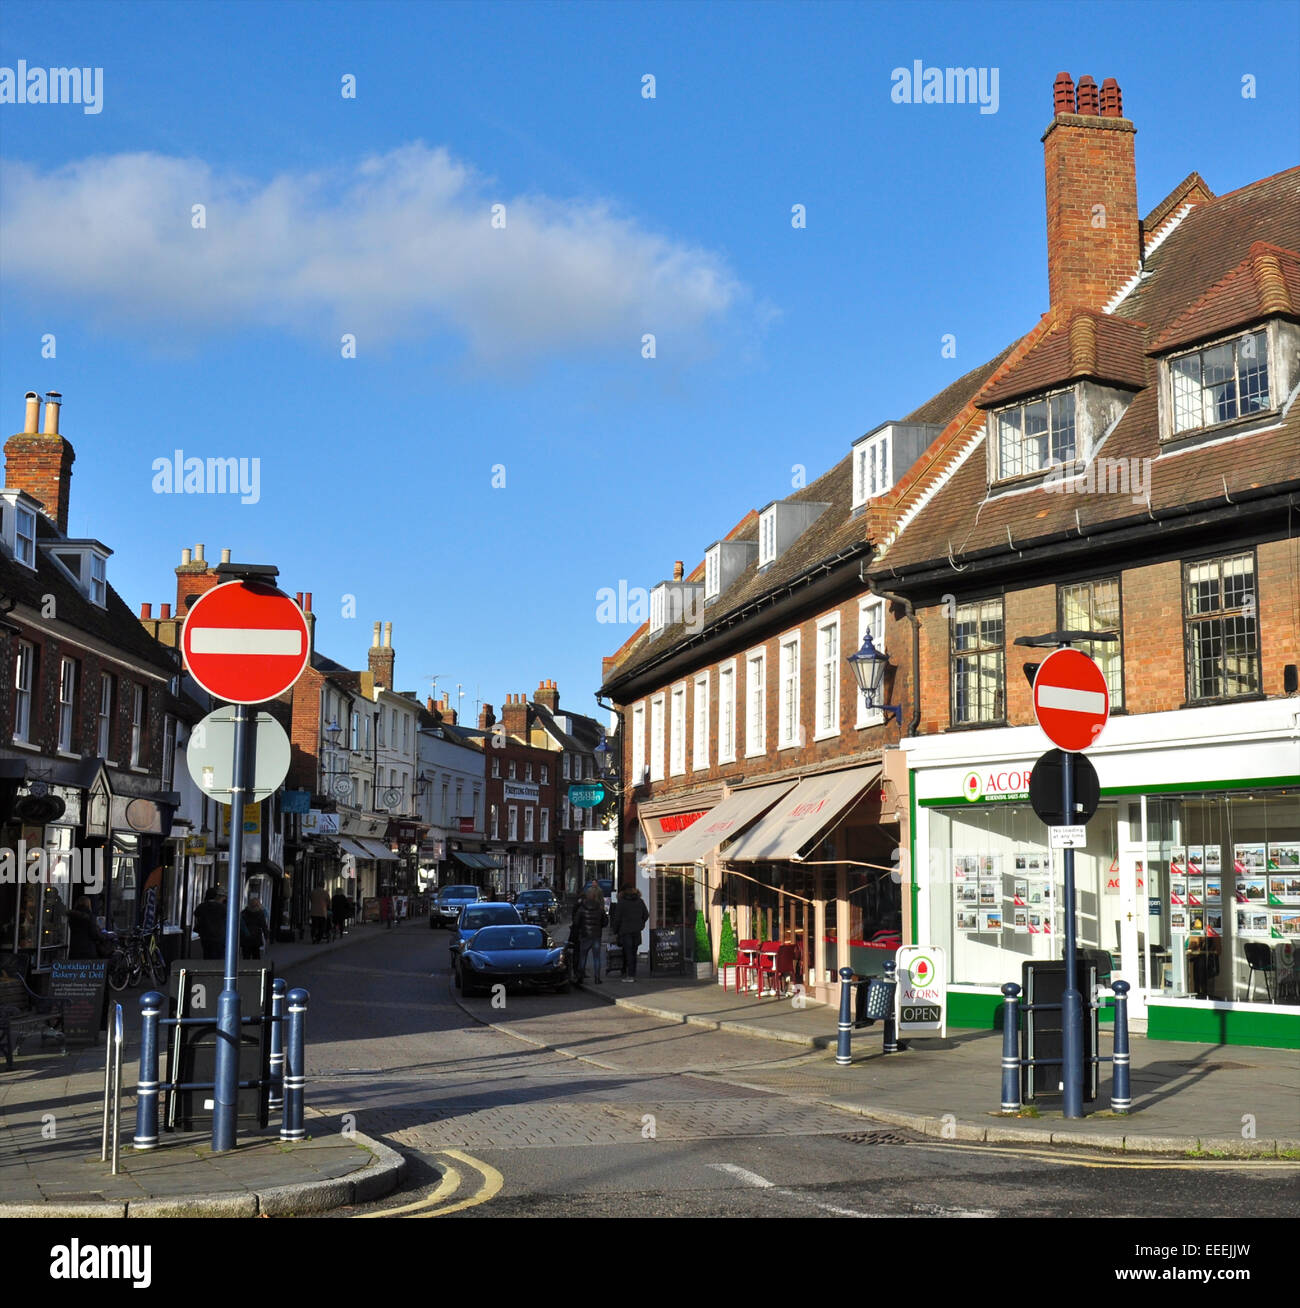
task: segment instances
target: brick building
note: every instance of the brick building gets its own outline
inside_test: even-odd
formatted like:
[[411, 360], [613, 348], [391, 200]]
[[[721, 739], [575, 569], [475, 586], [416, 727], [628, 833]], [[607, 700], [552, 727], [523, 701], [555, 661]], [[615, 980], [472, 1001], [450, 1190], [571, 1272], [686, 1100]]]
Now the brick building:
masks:
[[[1295, 518], [1300, 481], [1300, 428], [1294, 410], [1300, 355], [1300, 169], [1216, 197], [1196, 172], [1139, 220], [1133, 132], [1116, 85], [1061, 75], [1044, 139], [1050, 308], [1023, 338], [904, 419], [874, 428], [824, 477], [741, 521], [688, 576], [680, 567], [652, 591], [650, 621], [603, 669], [604, 688], [624, 721], [623, 880], [645, 879], [655, 925], [688, 925], [706, 909], [715, 950], [722, 908], [736, 908], [739, 933], [766, 931], [798, 947], [811, 993], [835, 998], [834, 967], [872, 970], [872, 949], [901, 921], [904, 938], [949, 951], [951, 1021], [980, 1026], [991, 1020], [999, 983], [1018, 978], [1022, 958], [1051, 956], [1059, 926], [1059, 873], [1020, 784], [1045, 745], [1011, 641], [1064, 628], [1115, 632], [1121, 643], [1089, 647], [1105, 668], [1118, 711], [1094, 753], [1105, 799], [1080, 860], [1080, 941], [1135, 988], [1135, 1019], [1163, 1035], [1296, 1043], [1297, 1012], [1246, 1000], [1281, 974], [1300, 935], [1300, 772], [1295, 753], [1300, 587]], [[878, 703], [896, 707], [899, 721], [867, 709], [845, 657], [869, 631], [890, 660]]]
[[24, 429], [6, 442], [5, 486], [0, 492], [0, 689], [0, 851], [12, 861], [22, 851], [44, 850], [46, 872], [40, 880], [6, 877], [0, 887], [0, 950], [23, 950], [38, 974], [68, 951], [68, 910], [83, 892], [90, 892], [93, 911], [121, 928], [133, 927], [148, 910], [161, 915], [166, 890], [163, 874], [173, 861], [167, 842], [179, 797], [173, 789], [177, 719], [172, 697], [180, 673], [176, 659], [147, 635], [109, 582], [110, 549], [99, 541], [68, 536], [73, 446], [60, 432], [61, 395], [51, 392], [45, 399], [44, 430], [39, 430], [40, 398], [27, 393]]

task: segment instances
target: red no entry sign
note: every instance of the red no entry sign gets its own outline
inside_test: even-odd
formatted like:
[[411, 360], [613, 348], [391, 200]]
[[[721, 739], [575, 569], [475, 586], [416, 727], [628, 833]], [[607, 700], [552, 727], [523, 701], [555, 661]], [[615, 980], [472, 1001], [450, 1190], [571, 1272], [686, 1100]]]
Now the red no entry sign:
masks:
[[202, 595], [187, 614], [182, 637], [182, 653], [187, 668], [202, 688], [216, 698], [234, 704], [255, 704], [277, 697], [293, 685], [304, 670], [310, 653], [306, 620], [295, 601], [273, 587], [236, 580], [216, 587]]
[[1092, 744], [1107, 722], [1109, 711], [1109, 693], [1104, 675], [1094, 660], [1076, 649], [1055, 650], [1040, 664], [1033, 687], [1035, 713], [1039, 724], [1055, 745], [1068, 752], [1080, 752]]

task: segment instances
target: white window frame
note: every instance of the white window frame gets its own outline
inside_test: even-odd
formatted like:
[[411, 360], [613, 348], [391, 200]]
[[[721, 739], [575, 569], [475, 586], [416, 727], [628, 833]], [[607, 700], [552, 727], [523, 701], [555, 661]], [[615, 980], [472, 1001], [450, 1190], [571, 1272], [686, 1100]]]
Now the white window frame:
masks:
[[706, 601], [716, 598], [720, 591], [720, 546], [716, 545], [706, 552], [705, 561], [705, 588], [704, 595]]
[[[873, 596], [860, 600], [858, 612], [858, 628], [857, 649], [861, 649], [865, 637], [870, 631], [875, 648], [883, 655], [886, 651], [884, 634], [885, 630], [885, 601]], [[855, 727], [860, 729], [878, 725], [884, 722], [886, 714], [879, 708], [867, 709], [865, 696], [857, 685], [855, 673], [853, 680], [853, 686], [857, 704]]]
[[514, 843], [518, 843], [518, 806], [514, 805], [509, 805], [507, 809], [507, 841]]
[[672, 777], [686, 773], [686, 682], [680, 682], [671, 688], [670, 697], [670, 716], [669, 735], [670, 741], [669, 770]]
[[500, 839], [499, 832], [499, 806], [493, 803], [490, 807], [489, 821], [490, 833], [490, 839], [495, 841]]
[[491, 761], [491, 777], [497, 779], [501, 777], [500, 766], [500, 758], [494, 757]]
[[140, 682], [134, 682], [133, 687], [130, 756], [130, 767], [140, 767], [143, 748], [143, 740], [144, 718], [146, 709], [145, 688]]
[[[767, 686], [766, 681], [766, 647], [758, 647], [747, 652], [745, 656], [745, 717], [746, 757], [756, 757], [767, 754], [766, 715]], [[755, 665], [758, 669], [757, 687], [755, 683]]]
[[778, 749], [783, 750], [798, 747], [801, 743], [800, 737], [801, 661], [801, 630], [797, 630], [781, 635], [779, 642], [779, 674], [778, 690], [779, 694]]
[[60, 753], [72, 753], [74, 723], [77, 691], [77, 665], [75, 660], [67, 657], [61, 657], [59, 675], [58, 696], [57, 748]]
[[841, 730], [840, 689], [843, 665], [841, 658], [841, 615], [837, 612], [819, 619], [816, 624], [816, 652], [815, 723], [814, 740], [828, 739], [839, 735]]
[[709, 766], [709, 714], [710, 680], [708, 672], [695, 677], [693, 685], [693, 737], [692, 766], [695, 771], [707, 770]]
[[562, 779], [566, 780], [570, 779], [570, 755], [565, 752], [562, 757], [561, 775]]
[[540, 784], [545, 785], [549, 785], [549, 764], [544, 763], [540, 765]]
[[[1065, 387], [1027, 396], [1016, 402], [991, 412], [989, 419], [991, 457], [993, 461], [990, 480], [996, 482], [1013, 481], [1045, 475], [1054, 468], [1071, 467], [1087, 454], [1081, 437], [1077, 388]], [[1055, 401], [1066, 398], [1070, 401], [1069, 425], [1073, 441], [1069, 455], [1058, 455], [1054, 450], [1058, 433], [1064, 431], [1064, 425], [1057, 427], [1054, 415]], [[1039, 404], [1044, 404], [1048, 422], [1043, 432], [1028, 438], [1024, 434], [1025, 411]], [[1018, 437], [1019, 444], [1014, 461], [1004, 454], [1004, 424], [1012, 413], [1018, 415], [1019, 426], [1015, 433], [1005, 433]], [[1046, 440], [1046, 459], [1030, 467], [1030, 440]]]
[[[1270, 347], [1272, 334], [1267, 325], [1231, 335], [1170, 356], [1160, 364], [1168, 399], [1168, 439], [1180, 439], [1201, 432], [1272, 412], [1277, 406], [1276, 388], [1277, 384]], [[1238, 412], [1233, 416], [1221, 419], [1212, 414], [1206, 421], [1206, 410], [1213, 406], [1212, 392], [1204, 380], [1204, 355], [1228, 346], [1233, 347], [1233, 384]], [[1263, 338], [1264, 373], [1268, 389], [1266, 394], [1267, 404], [1247, 412], [1242, 412], [1240, 388], [1242, 344], [1254, 338]], [[1193, 359], [1201, 359], [1199, 391], [1201, 422], [1180, 427], [1176, 367]]]
[[114, 676], [107, 672], [101, 672], [101, 681], [96, 738], [99, 757], [107, 760], [111, 741], [111, 730], [114, 695]]
[[855, 449], [853, 464], [853, 495], [852, 506], [856, 508], [886, 491], [891, 484], [891, 471], [890, 466], [891, 448], [887, 433], [882, 433], [879, 437], [861, 442]]
[[34, 686], [36, 659], [36, 648], [33, 642], [19, 640], [15, 665], [15, 708], [13, 740], [23, 743], [31, 743], [31, 709], [34, 696]]
[[735, 718], [736, 700], [736, 660], [732, 659], [719, 666], [718, 751], [718, 764], [731, 763], [736, 760], [736, 722]]
[[654, 781], [663, 780], [665, 775], [665, 695], [661, 692], [650, 699], [650, 779]]
[[540, 841], [543, 843], [549, 841], [549, 817], [550, 813], [549, 808], [544, 807], [540, 811]]
[[507, 760], [507, 779], [517, 780], [517, 762], [513, 759]]
[[649, 628], [650, 634], [654, 635], [663, 629], [666, 624], [666, 587], [660, 586], [651, 591]]
[[646, 702], [642, 701], [633, 707], [632, 714], [631, 749], [631, 779], [633, 785], [639, 785], [646, 766]]
[[524, 808], [524, 843], [533, 843], [534, 817], [534, 808], [530, 805]]
[[89, 571], [88, 594], [91, 602], [101, 608], [106, 608], [106, 593], [107, 589], [106, 574], [106, 560], [100, 555], [92, 551], [89, 560]]
[[774, 561], [776, 557], [776, 508], [774, 504], [760, 516], [759, 527], [759, 564], [760, 568]]
[[15, 504], [15, 559], [31, 570], [36, 571], [36, 516], [34, 511], [20, 504]]

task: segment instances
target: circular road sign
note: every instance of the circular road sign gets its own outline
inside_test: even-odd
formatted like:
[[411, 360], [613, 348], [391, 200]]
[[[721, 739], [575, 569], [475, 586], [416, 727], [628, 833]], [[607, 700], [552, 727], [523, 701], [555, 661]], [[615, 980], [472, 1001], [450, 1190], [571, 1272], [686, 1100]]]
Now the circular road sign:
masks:
[[1080, 752], [1092, 744], [1107, 722], [1109, 711], [1109, 694], [1104, 674], [1094, 660], [1077, 649], [1065, 648], [1053, 651], [1040, 666], [1033, 682], [1034, 709], [1037, 721], [1051, 741], [1061, 749], [1071, 752]]
[[[231, 804], [234, 766], [235, 708], [222, 707], [205, 716], [193, 729], [186, 752], [187, 767], [195, 784], [204, 794], [227, 805]], [[291, 756], [290, 739], [277, 721], [268, 713], [252, 714], [255, 725], [251, 724], [254, 737], [244, 803], [261, 802], [279, 788], [288, 773]]]
[[1034, 765], [1029, 786], [1030, 802], [1036, 815], [1048, 826], [1086, 824], [1095, 814], [1099, 805], [1100, 791], [1098, 774], [1086, 755], [1081, 755], [1073, 761], [1073, 814], [1065, 815], [1062, 799], [1062, 773], [1066, 756], [1065, 751], [1055, 749], [1045, 752]]
[[218, 699], [233, 704], [257, 704], [277, 697], [295, 684], [309, 658], [309, 640], [306, 619], [294, 600], [277, 589], [263, 584], [235, 581], [217, 586], [200, 597], [186, 617], [181, 644], [186, 667], [204, 690]]

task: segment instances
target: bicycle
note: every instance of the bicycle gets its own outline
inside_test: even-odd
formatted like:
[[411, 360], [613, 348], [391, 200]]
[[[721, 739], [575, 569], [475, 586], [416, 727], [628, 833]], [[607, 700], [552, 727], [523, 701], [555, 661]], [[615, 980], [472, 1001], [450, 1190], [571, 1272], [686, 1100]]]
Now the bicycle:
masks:
[[144, 979], [153, 987], [165, 986], [170, 971], [169, 964], [163, 956], [158, 938], [158, 927], [147, 931], [133, 929], [115, 948], [108, 967], [107, 980], [111, 990], [120, 991], [128, 987], [134, 988]]

